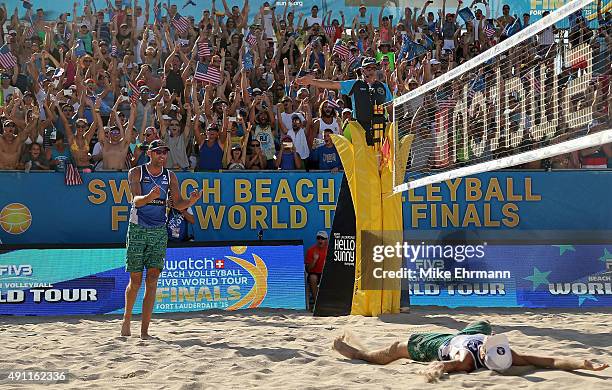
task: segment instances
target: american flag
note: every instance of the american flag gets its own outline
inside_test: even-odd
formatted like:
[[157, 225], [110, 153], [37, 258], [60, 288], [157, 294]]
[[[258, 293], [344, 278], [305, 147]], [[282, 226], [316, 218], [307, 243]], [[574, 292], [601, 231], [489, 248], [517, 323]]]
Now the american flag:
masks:
[[436, 99], [440, 110], [448, 109], [452, 109], [455, 105], [456, 103], [451, 94], [447, 92], [437, 92], [436, 95]]
[[140, 98], [140, 93], [139, 89], [132, 81], [128, 79], [127, 83], [128, 93], [129, 98], [130, 96], [130, 101], [135, 104]]
[[195, 76], [194, 74], [195, 79], [200, 81], [207, 82], [213, 85], [218, 85], [221, 81], [221, 77], [219, 69], [204, 63], [198, 61], [196, 67]]
[[111, 47], [111, 51], [110, 53], [111, 57], [115, 57], [116, 58], [118, 53], [117, 48], [117, 46], [113, 44]]
[[156, 2], [153, 9], [154, 15], [155, 20], [159, 23], [161, 23], [161, 10], [159, 5], [160, 4]]
[[250, 46], [254, 46], [257, 44], [257, 40], [256, 36], [252, 34], [249, 32], [245, 38], [245, 40]]
[[4, 44], [0, 49], [0, 64], [4, 69], [8, 69], [12, 68], [16, 66], [16, 58], [11, 52], [7, 44]]
[[24, 34], [25, 39], [30, 39], [34, 36], [35, 32], [33, 25], [32, 19], [30, 17], [30, 26], [26, 27]]
[[72, 35], [67, 25], [64, 27], [63, 38], [65, 42], [69, 42], [71, 38]]
[[487, 21], [485, 21], [483, 29], [483, 31], [487, 37], [487, 38], [491, 39], [496, 33], [496, 31], [491, 24]]
[[199, 57], [203, 57], [210, 56], [211, 54], [209, 43], [205, 41], [202, 41], [198, 42], [198, 49], [197, 54]]
[[189, 19], [183, 16], [182, 16], [177, 12], [175, 16], [172, 19], [172, 24], [175, 29], [181, 34], [187, 32], [190, 27], [190, 23]]
[[81, 57], [86, 55], [86, 53], [84, 43], [82, 39], [78, 39], [77, 41], [77, 45], [74, 51], [74, 53], [77, 57]]
[[541, 89], [540, 80], [536, 72], [536, 77], [531, 77], [532, 72], [530, 69], [521, 79], [521, 80], [529, 85], [532, 92], [533, 93], [541, 94]]
[[344, 59], [348, 59], [348, 57], [352, 55], [351, 54], [350, 50], [340, 42], [337, 42], [334, 46], [332, 50], [332, 54], [337, 54], [340, 58]]
[[335, 35], [336, 31], [336, 27], [332, 26], [325, 26], [324, 29], [325, 33], [333, 38]]
[[335, 110], [339, 110], [340, 108], [340, 107], [333, 99], [329, 99], [327, 102], [327, 104]]
[[75, 165], [72, 161], [66, 161], [65, 170], [65, 186], [72, 186], [84, 184], [83, 183], [82, 177], [81, 177], [78, 170]]

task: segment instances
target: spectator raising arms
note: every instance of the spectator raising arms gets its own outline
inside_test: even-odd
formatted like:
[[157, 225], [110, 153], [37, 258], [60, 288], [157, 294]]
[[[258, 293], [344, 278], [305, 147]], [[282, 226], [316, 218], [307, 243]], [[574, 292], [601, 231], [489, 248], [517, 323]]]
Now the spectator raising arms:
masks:
[[[351, 139], [349, 120], [357, 120], [365, 130], [369, 145], [382, 141], [385, 125], [392, 120], [388, 102], [438, 77], [488, 49], [534, 21], [527, 15], [514, 15], [509, 4], [500, 4], [502, 15], [496, 15], [488, 0], [473, 0], [469, 7], [474, 16], [464, 23], [465, 8], [459, 0], [441, 0], [441, 9], [432, 9], [434, 1], [426, 0], [416, 8], [406, 6], [396, 20], [394, 12], [384, 6], [373, 12], [362, 3], [355, 18], [347, 21], [339, 9], [321, 13], [315, 4], [305, 16], [288, 3], [278, 9], [271, 1], [254, 10], [247, 0], [242, 3], [215, 2], [196, 19], [179, 15], [178, 5], [153, 2], [154, 16], [149, 0], [119, 0], [108, 2], [105, 10], [92, 10], [88, 1], [48, 21], [44, 9], [18, 8], [9, 16], [5, 6], [0, 6], [3, 44], [16, 60], [0, 69], [0, 169], [44, 169], [48, 164], [52, 171], [61, 171], [66, 160], [72, 158], [80, 170], [124, 170], [147, 163], [147, 146], [158, 137], [169, 147], [166, 169], [212, 171], [227, 169], [267, 170], [320, 169], [336, 171], [343, 168], [329, 134], [341, 134]], [[583, 75], [584, 67], [578, 63], [557, 70], [560, 57], [581, 45], [592, 52], [592, 81], [581, 103], [572, 98], [572, 112], [591, 105], [594, 120], [581, 131], [591, 132], [610, 127], [610, 48], [612, 44], [612, 19], [597, 1], [597, 21], [575, 16], [566, 30], [550, 26], [491, 62], [477, 69], [473, 92], [486, 91], [499, 71], [504, 79], [517, 76], [524, 82], [537, 62], [545, 65], [547, 74], [558, 72], [560, 93]], [[443, 108], [453, 110], [461, 95], [461, 89], [448, 84], [406, 103], [406, 114], [415, 138], [414, 148], [431, 149], [435, 114]], [[485, 124], [507, 119], [512, 132], [521, 127], [525, 144], [540, 120], [531, 111], [526, 119], [519, 108], [524, 102], [511, 97], [503, 102], [509, 105], [509, 118], [493, 116], [494, 97], [485, 93], [486, 108], [470, 111], [469, 126], [483, 128]], [[552, 162], [555, 167], [603, 167], [612, 163], [612, 147], [605, 145], [595, 150], [569, 154]], [[415, 168], [427, 166], [429, 157], [409, 159]], [[548, 93], [535, 107], [552, 102]], [[558, 123], [557, 133], [567, 130], [567, 123]], [[469, 155], [468, 147], [456, 150], [462, 156]], [[507, 96], [503, 82], [498, 95]], [[469, 134], [483, 135], [477, 128]], [[542, 162], [527, 167], [542, 168]]]

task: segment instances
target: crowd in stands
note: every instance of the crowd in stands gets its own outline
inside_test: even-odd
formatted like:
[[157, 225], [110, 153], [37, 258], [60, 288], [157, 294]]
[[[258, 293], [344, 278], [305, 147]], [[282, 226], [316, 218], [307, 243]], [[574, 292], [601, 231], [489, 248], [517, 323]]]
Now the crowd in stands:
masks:
[[[378, 78], [387, 84], [396, 97], [440, 76], [506, 38], [510, 27], [529, 25], [529, 14], [518, 16], [505, 4], [499, 17], [492, 16], [487, 0], [474, 0], [474, 18], [463, 24], [456, 11], [463, 6], [445, 0], [441, 10], [429, 10], [430, 0], [419, 8], [406, 8], [398, 21], [383, 7], [376, 15], [362, 5], [354, 20], [346, 20], [342, 11], [323, 14], [315, 4], [309, 15], [296, 15], [291, 7], [264, 3], [252, 21], [247, 16], [253, 13], [247, 0], [240, 6], [212, 1], [212, 9], [204, 9], [199, 20], [181, 14], [176, 5], [136, 0], [127, 8], [121, 0], [94, 11], [91, 2], [60, 15], [57, 20], [45, 20], [43, 9], [16, 8], [11, 16], [6, 7], [0, 8], [2, 30], [0, 46], [2, 134], [0, 138], [0, 170], [64, 170], [67, 163], [73, 163], [82, 171], [120, 171], [147, 162], [147, 143], [162, 138], [170, 148], [166, 167], [177, 170], [214, 171], [228, 169], [251, 170], [342, 170], [342, 165], [330, 135], [343, 133], [343, 125], [354, 117], [350, 99], [336, 91], [297, 85], [295, 78], [311, 73], [322, 79], [341, 81], [357, 77], [362, 59], [371, 57], [377, 60]], [[609, 13], [599, 15], [599, 27], [594, 30], [579, 22], [568, 33], [588, 42], [608, 59], [593, 87], [598, 92], [600, 121], [608, 123], [610, 21]], [[555, 158], [553, 168], [577, 168], [589, 166], [586, 156], [598, 155], [606, 160], [612, 156], [608, 147]], [[532, 39], [533, 55], [546, 55], [558, 42], [561, 31], [551, 27]], [[421, 49], [411, 56], [406, 51], [406, 41]], [[529, 168], [543, 168], [540, 161]]]

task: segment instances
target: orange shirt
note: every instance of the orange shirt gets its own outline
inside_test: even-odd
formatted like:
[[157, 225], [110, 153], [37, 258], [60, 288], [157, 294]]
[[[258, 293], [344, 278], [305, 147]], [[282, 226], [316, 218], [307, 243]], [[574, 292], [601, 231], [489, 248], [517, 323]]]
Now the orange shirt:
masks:
[[[327, 250], [328, 246], [319, 247], [315, 244], [308, 249], [306, 255], [305, 260], [305, 264], [316, 264], [314, 266], [311, 270], [307, 272], [314, 273], [322, 273], [326, 258], [327, 254]], [[315, 263], [315, 254], [318, 254], [318, 258]]]

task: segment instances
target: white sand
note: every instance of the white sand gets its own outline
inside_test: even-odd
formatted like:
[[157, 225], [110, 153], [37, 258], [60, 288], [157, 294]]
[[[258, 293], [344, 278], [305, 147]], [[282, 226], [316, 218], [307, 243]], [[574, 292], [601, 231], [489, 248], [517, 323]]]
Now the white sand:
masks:
[[[314, 318], [307, 312], [261, 310], [234, 312], [208, 312], [155, 316], [149, 332], [160, 339], [143, 341], [138, 338], [139, 322], [132, 323], [132, 338], [119, 337], [120, 319], [116, 316], [33, 318], [0, 317], [0, 369], [64, 369], [70, 371], [70, 383], [53, 386], [57, 388], [94, 389], [248, 389], [252, 388], [305, 389], [429, 389], [484, 388], [509, 389], [527, 388], [548, 389], [612, 389], [612, 368], [597, 373], [582, 371], [576, 373], [518, 368], [507, 376], [484, 370], [469, 374], [453, 374], [434, 385], [426, 384], [417, 373], [425, 365], [402, 360], [383, 367], [345, 359], [330, 348], [334, 337], [349, 329], [371, 347], [382, 347], [397, 339], [405, 339], [411, 331], [457, 331], [473, 320], [488, 319], [493, 323], [495, 332], [507, 334], [514, 348], [520, 351], [535, 350], [542, 354], [554, 354], [595, 359], [600, 362], [612, 363], [612, 311], [579, 312], [531, 310], [414, 308], [410, 314], [389, 315], [378, 318], [350, 317]], [[0, 388], [42, 388], [42, 386], [0, 384]]]

